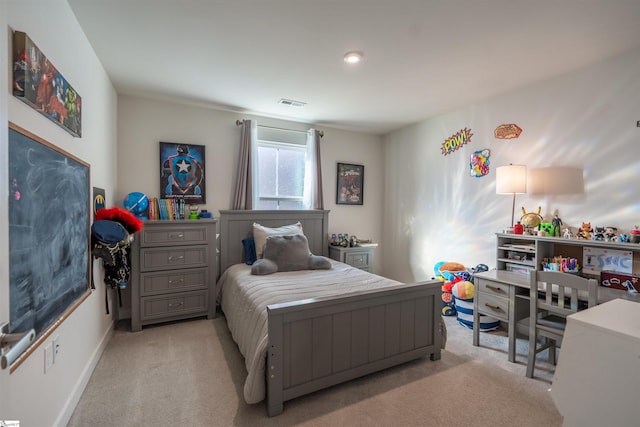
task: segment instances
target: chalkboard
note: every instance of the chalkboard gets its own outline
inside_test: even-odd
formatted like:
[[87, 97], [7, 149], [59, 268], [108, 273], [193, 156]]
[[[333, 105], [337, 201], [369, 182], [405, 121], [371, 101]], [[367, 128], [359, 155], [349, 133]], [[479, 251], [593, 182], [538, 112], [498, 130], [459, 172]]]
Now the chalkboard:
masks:
[[35, 346], [39, 343], [38, 337], [46, 336], [74, 310], [90, 293], [90, 165], [14, 124], [9, 123], [9, 224], [10, 332], [23, 332], [33, 328], [36, 332]]

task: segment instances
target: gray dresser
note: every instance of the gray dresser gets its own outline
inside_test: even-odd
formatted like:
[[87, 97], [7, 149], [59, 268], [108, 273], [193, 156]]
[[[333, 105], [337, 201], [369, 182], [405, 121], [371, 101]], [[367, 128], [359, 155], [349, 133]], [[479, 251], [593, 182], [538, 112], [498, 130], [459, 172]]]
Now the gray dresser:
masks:
[[198, 220], [176, 220], [146, 221], [142, 230], [136, 234], [131, 250], [131, 331], [140, 331], [144, 325], [202, 316], [213, 318], [215, 314], [215, 283], [217, 275], [216, 246], [216, 219], [200, 219]]

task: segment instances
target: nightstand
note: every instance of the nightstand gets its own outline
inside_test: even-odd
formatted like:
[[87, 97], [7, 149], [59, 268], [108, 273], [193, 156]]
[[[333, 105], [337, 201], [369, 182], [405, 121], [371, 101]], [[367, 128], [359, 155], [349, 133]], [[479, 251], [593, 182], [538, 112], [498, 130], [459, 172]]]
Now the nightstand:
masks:
[[344, 247], [329, 245], [329, 257], [333, 259], [347, 264], [359, 269], [373, 273], [373, 269], [374, 263], [373, 264], [374, 251], [377, 246], [368, 246]]

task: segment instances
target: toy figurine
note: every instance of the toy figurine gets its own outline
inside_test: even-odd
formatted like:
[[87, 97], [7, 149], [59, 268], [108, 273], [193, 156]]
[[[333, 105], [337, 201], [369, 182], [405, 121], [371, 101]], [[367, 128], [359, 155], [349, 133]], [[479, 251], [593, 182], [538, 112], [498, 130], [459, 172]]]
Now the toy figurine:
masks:
[[593, 228], [592, 230], [590, 222], [586, 223], [583, 222], [580, 228], [577, 233], [577, 238], [591, 240], [592, 236]]
[[532, 229], [538, 226], [544, 220], [540, 214], [541, 208], [539, 206], [537, 212], [527, 212], [523, 206], [522, 211], [523, 214], [520, 221], [527, 229]]
[[600, 227], [596, 226], [595, 229], [594, 233], [592, 237], [593, 240], [602, 241], [606, 238], [604, 238], [605, 229], [604, 227]]
[[559, 218], [557, 214], [555, 214], [553, 219], [552, 222], [553, 227], [552, 236], [560, 236], [560, 228], [563, 224], [562, 220]]
[[608, 226], [606, 228], [605, 226], [604, 239], [605, 241], [612, 242], [618, 241], [617, 231], [617, 227]]
[[565, 228], [564, 227], [563, 233], [563, 237], [568, 239], [572, 239], [573, 237], [573, 235], [569, 227]]

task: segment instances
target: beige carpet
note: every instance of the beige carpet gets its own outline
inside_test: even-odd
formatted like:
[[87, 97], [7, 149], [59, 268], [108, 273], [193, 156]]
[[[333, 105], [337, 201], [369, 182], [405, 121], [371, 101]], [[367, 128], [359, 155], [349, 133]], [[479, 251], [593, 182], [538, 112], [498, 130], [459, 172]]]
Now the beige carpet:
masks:
[[[457, 323], [454, 318], [447, 318], [448, 342], [440, 361], [421, 359], [287, 402], [281, 415], [269, 419], [264, 403], [248, 406], [242, 399], [242, 388], [246, 373], [243, 360], [229, 334], [224, 316], [211, 320], [195, 320], [148, 327], [137, 333], [128, 332], [128, 323], [120, 323], [97, 366], [69, 423], [69, 427], [132, 426], [464, 426], [561, 426], [562, 420], [548, 394], [552, 372], [548, 363], [539, 363], [535, 379], [525, 378], [527, 342], [518, 339], [517, 363], [507, 362], [507, 340], [504, 331], [481, 334], [481, 347], [472, 347], [472, 332]], [[545, 352], [539, 357], [547, 360]]]

